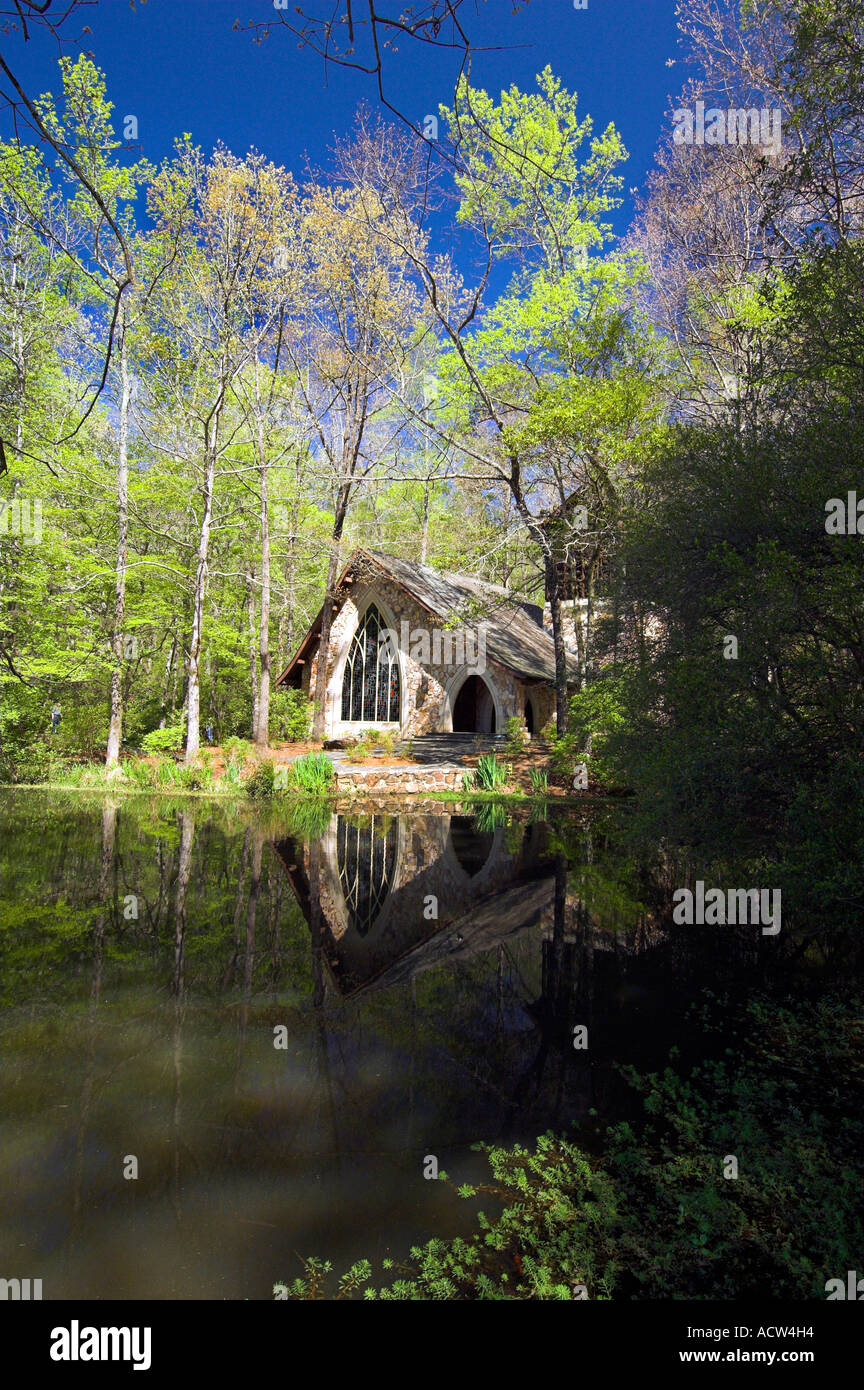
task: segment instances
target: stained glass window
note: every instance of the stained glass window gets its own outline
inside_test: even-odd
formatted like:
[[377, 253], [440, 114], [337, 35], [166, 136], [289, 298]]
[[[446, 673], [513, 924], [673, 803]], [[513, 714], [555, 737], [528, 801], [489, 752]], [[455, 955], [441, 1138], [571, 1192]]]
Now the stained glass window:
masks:
[[386, 625], [374, 604], [368, 607], [351, 643], [344, 671], [341, 716], [343, 720], [365, 723], [386, 722], [398, 722], [400, 718], [400, 688], [398, 658], [393, 644], [385, 639]]
[[372, 816], [369, 824], [359, 826], [349, 823], [345, 817], [339, 816], [337, 832], [337, 851], [339, 876], [351, 923], [360, 936], [364, 936], [377, 919], [392, 887], [398, 843], [398, 821], [394, 818], [383, 819]]

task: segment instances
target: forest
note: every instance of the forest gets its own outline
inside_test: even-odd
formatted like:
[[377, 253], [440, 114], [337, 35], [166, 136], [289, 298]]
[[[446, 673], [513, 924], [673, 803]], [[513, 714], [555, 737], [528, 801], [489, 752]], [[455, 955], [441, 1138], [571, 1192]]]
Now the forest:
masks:
[[[33, 102], [42, 140], [8, 140], [0, 151], [0, 433], [4, 446], [0, 627], [2, 776], [8, 781], [45, 781], [71, 761], [101, 759], [111, 768], [149, 734], [195, 763], [205, 731], [267, 743], [303, 728], [309, 713], [273, 684], [356, 542], [552, 598], [562, 562], [577, 576], [579, 598], [613, 600], [616, 630], [595, 622], [576, 693], [558, 673], [558, 737], [599, 738], [629, 784], [663, 783], [668, 765], [726, 810], [791, 808], [802, 784], [831, 801], [856, 777], [863, 655], [855, 501], [861, 433], [861, 25], [854, 4], [807, 5], [796, 20], [779, 2], [719, 11], [693, 0], [680, 21], [696, 74], [679, 101], [783, 110], [783, 149], [743, 142], [716, 147], [665, 140], [629, 235], [616, 242], [607, 217], [619, 201], [626, 152], [613, 125], [600, 132], [547, 67], [530, 93], [511, 87], [496, 98], [462, 80], [434, 144], [364, 108], [321, 172], [300, 176], [254, 153], [204, 152], [179, 132], [172, 158], [155, 168], [118, 135], [103, 74], [88, 57], [60, 60], [57, 91]], [[48, 711], [58, 701], [63, 717], [52, 740]], [[831, 519], [850, 496], [852, 525]]]
[[[616, 242], [607, 218], [619, 202], [627, 153], [614, 126], [599, 132], [547, 66], [530, 93], [512, 87], [494, 97], [462, 80], [432, 142], [367, 107], [314, 176], [276, 167], [258, 153], [204, 152], [180, 132], [171, 158], [155, 168], [119, 136], [103, 74], [87, 56], [60, 60], [57, 91], [32, 103], [39, 140], [10, 139], [0, 147], [0, 439], [4, 443], [0, 551], [0, 777], [9, 784], [62, 781], [76, 765], [101, 763], [116, 777], [144, 751], [180, 751], [193, 777], [205, 741], [298, 739], [319, 732], [320, 707], [274, 685], [356, 543], [490, 580], [550, 604], [557, 660], [555, 752], [559, 769], [587, 757], [593, 782], [634, 789], [665, 834], [720, 844], [744, 826], [771, 837], [814, 912], [860, 905], [863, 620], [860, 548], [864, 291], [861, 18], [852, 0], [809, 4], [792, 17], [778, 0], [720, 8], [690, 0], [679, 22], [695, 75], [679, 95], [680, 111], [780, 110], [783, 145], [735, 143], [665, 139], [628, 236]], [[558, 591], [566, 570], [589, 614], [578, 689], [567, 683]]]
[[[282, 168], [257, 150], [204, 149], [179, 128], [170, 157], [151, 163], [94, 56], [61, 56], [52, 90], [19, 101], [0, 141], [0, 763], [3, 881], [12, 899], [3, 956], [15, 1116], [29, 1135], [69, 1070], [60, 1030], [85, 1079], [73, 1137], [52, 1117], [71, 1155], [56, 1222], [118, 1184], [92, 1134], [146, 1150], [177, 1207], [200, 1178], [219, 1251], [236, 1175], [265, 1174], [271, 1216], [248, 1225], [299, 1233], [292, 1265], [276, 1239], [235, 1280], [213, 1256], [207, 1295], [292, 1297], [481, 1298], [601, 1299], [818, 1298], [861, 1259], [861, 924], [864, 872], [864, 19], [859, 0], [682, 0], [677, 14], [687, 72], [625, 234], [614, 230], [630, 171], [616, 124], [601, 129], [549, 64], [528, 84], [488, 92], [468, 71], [420, 130], [383, 101], [359, 105], [350, 128], [306, 167]], [[323, 749], [322, 674], [306, 693], [277, 683], [320, 611], [325, 651], [343, 567], [357, 546], [499, 585], [548, 610], [554, 653], [554, 718], [537, 735], [532, 798], [449, 794], [423, 827], [416, 806], [337, 810], [329, 781], [307, 799], [274, 797], [273, 748]], [[777, 933], [674, 932], [671, 903], [694, 876], [774, 896]], [[467, 891], [495, 857], [548, 895], [517, 932], [465, 944]], [[426, 1147], [423, 1104], [465, 1169], [458, 1195], [498, 1202], [497, 1215], [454, 1218], [437, 1185], [411, 1187]], [[398, 841], [415, 874], [453, 872], [455, 907], [429, 930], [394, 888]], [[321, 1153], [355, 1164], [351, 1219], [332, 1225], [314, 1183]], [[369, 861], [362, 933], [349, 913], [331, 934], [324, 918], [359, 846]], [[378, 1264], [378, 1210], [394, 1171], [405, 1228], [426, 1241]], [[236, 753], [231, 794], [207, 803], [209, 746]], [[273, 1082], [270, 1029], [288, 1019], [298, 1044]], [[341, 949], [368, 965], [369, 991], [346, 988], [335, 969]], [[191, 1274], [174, 1280], [175, 1246], [163, 1226], [165, 1289], [197, 1298]], [[574, 681], [563, 610], [575, 600], [584, 614]], [[601, 1062], [573, 1054], [584, 1002]], [[374, 911], [399, 922], [391, 960], [373, 931]], [[742, 1182], [717, 1180], [726, 1153], [741, 1154]], [[478, 1133], [491, 1174], [461, 1152]], [[152, 1298], [153, 1290], [134, 1269], [123, 1287]], [[364, 1168], [374, 1136], [387, 1163]], [[586, 766], [589, 797], [568, 795]], [[249, 1247], [236, 1219], [237, 1269]], [[179, 1105], [184, 1072], [194, 1120]], [[136, 1087], [154, 1103], [143, 1124]]]

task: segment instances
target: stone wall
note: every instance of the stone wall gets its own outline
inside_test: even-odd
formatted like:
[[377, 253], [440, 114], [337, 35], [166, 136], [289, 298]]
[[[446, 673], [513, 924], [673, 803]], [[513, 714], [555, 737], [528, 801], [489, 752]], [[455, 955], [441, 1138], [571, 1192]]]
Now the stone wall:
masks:
[[393, 796], [420, 793], [432, 794], [442, 790], [462, 790], [464, 777], [470, 769], [438, 765], [351, 768], [347, 770], [336, 769], [337, 791], [358, 795]]

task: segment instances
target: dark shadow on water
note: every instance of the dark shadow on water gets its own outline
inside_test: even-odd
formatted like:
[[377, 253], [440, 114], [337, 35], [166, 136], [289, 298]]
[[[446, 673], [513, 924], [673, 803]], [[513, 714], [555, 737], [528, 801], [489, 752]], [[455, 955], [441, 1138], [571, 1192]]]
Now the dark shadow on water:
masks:
[[[478, 1140], [530, 1140], [545, 1129], [629, 1116], [635, 1101], [619, 1069], [662, 1067], [672, 1046], [698, 1053], [701, 1024], [689, 1007], [705, 986], [739, 1000], [767, 970], [805, 968], [793, 942], [770, 942], [753, 931], [673, 926], [668, 902], [682, 871], [658, 853], [625, 851], [615, 823], [578, 816], [516, 822], [508, 811], [318, 817], [316, 834], [304, 834], [283, 813], [87, 802], [9, 795], [2, 809], [0, 860], [4, 921], [0, 1015], [0, 1251], [9, 1276], [43, 1278], [46, 1297], [268, 1298], [274, 1283], [300, 1272], [295, 1253], [326, 1255], [338, 1268], [361, 1256], [401, 1255], [419, 1238], [467, 1229], [473, 1212], [422, 1174], [427, 1154], [460, 1181], [476, 1180], [485, 1169], [469, 1145]], [[123, 1177], [134, 1157], [138, 1178]]]

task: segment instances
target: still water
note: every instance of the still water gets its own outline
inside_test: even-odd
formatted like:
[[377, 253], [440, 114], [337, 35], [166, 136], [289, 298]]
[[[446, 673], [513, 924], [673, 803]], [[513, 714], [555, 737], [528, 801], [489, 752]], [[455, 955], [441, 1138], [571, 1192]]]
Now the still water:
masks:
[[[301, 1274], [300, 1256], [328, 1258], [339, 1271], [356, 1258], [403, 1257], [413, 1242], [470, 1229], [474, 1206], [424, 1175], [430, 1155], [458, 1182], [482, 1178], [487, 1169], [475, 1141], [530, 1140], [546, 1130], [627, 1114], [630, 1100], [619, 1064], [653, 1067], [693, 1032], [688, 1003], [705, 978], [745, 979], [764, 942], [670, 927], [659, 906], [668, 896], [669, 868], [625, 857], [608, 825], [573, 817], [513, 816], [497, 808], [341, 816], [324, 810], [293, 814], [191, 800], [175, 803], [6, 792], [0, 818], [0, 1051], [0, 1261], [5, 1277], [42, 1278], [44, 1298], [271, 1298], [273, 1284]], [[587, 1028], [588, 1048], [574, 1047], [576, 1028]]]

